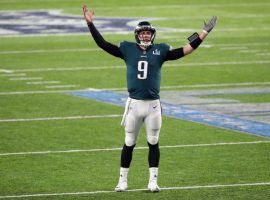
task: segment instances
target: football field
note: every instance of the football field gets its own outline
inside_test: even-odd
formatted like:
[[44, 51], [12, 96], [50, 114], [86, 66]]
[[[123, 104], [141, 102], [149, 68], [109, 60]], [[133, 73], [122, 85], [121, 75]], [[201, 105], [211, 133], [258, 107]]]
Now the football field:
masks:
[[[71, 0], [0, 0], [0, 199], [135, 199], [238, 200], [270, 200], [270, 6], [270, 2], [266, 0], [221, 0], [209, 1], [158, 0], [154, 1], [112, 0], [93, 1]], [[218, 18], [217, 25], [197, 50], [180, 60], [165, 62], [162, 69], [161, 100], [163, 108], [163, 119], [159, 142], [161, 155], [158, 182], [161, 189], [160, 193], [151, 193], [147, 191], [148, 177], [148, 149], [146, 138], [145, 127], [142, 128], [134, 151], [128, 179], [128, 191], [120, 193], [113, 192], [119, 177], [120, 155], [124, 140], [124, 128], [120, 126], [126, 97], [126, 71], [124, 62], [99, 49], [90, 34], [83, 18], [81, 8], [85, 2], [95, 13], [95, 25], [107, 41], [117, 45], [122, 41], [134, 41], [133, 29], [140, 20], [149, 20], [157, 30], [156, 43], [166, 43], [175, 48], [181, 47], [188, 43], [187, 39], [191, 34], [202, 30], [204, 20], [208, 20], [215, 14]]]

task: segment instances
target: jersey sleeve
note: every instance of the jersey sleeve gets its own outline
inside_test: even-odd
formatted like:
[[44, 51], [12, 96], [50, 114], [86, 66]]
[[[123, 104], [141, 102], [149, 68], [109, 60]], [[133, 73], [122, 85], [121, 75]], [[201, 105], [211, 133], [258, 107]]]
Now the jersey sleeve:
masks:
[[166, 55], [164, 59], [165, 61], [172, 60], [176, 60], [184, 56], [184, 52], [182, 47], [174, 49], [170, 46], [167, 44], [162, 44], [162, 45], [166, 52]]
[[121, 52], [119, 47], [106, 41], [99, 32], [96, 28], [93, 23], [88, 23], [88, 27], [97, 45], [105, 51], [112, 55], [116, 57], [123, 58], [122, 52]]
[[185, 56], [184, 53], [183, 49], [181, 46], [180, 48], [169, 50], [167, 55], [165, 59], [165, 61], [172, 60], [176, 60], [180, 58]]

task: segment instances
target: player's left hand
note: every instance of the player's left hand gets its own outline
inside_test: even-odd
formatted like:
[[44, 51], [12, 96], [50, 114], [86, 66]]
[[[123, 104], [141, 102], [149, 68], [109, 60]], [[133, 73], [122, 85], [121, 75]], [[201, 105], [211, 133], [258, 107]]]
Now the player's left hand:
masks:
[[217, 20], [217, 16], [213, 16], [209, 22], [207, 24], [204, 20], [204, 24], [203, 31], [207, 34], [213, 29], [215, 25]]

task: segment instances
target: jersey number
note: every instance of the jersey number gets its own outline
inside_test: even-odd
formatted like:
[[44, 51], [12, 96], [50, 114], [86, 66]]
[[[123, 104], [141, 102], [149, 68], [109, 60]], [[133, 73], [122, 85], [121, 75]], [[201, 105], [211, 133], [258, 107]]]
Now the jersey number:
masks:
[[137, 74], [137, 78], [140, 79], [147, 79], [148, 63], [147, 61], [139, 61], [138, 64], [138, 69], [139, 73]]

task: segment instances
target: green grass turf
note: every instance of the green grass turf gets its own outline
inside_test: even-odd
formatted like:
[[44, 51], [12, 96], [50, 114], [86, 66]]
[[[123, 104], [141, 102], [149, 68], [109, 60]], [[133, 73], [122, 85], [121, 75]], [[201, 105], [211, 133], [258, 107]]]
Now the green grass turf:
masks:
[[1, 104], [6, 106], [1, 108], [0, 118], [5, 118], [7, 115], [11, 118], [29, 118], [52, 117], [58, 116], [61, 117], [69, 116], [90, 115], [97, 115], [120, 114], [123, 112], [123, 108], [107, 104], [103, 104], [83, 98], [79, 98], [71, 95], [65, 94], [31, 94], [33, 95], [6, 96], [2, 96], [0, 100]]
[[[97, 16], [130, 17], [138, 18], [151, 17], [161, 18], [152, 23], [158, 28], [167, 27], [201, 30], [203, 20], [215, 15], [219, 17], [217, 26], [196, 52], [178, 61], [169, 62], [164, 65], [162, 77], [162, 86], [208, 84], [241, 83], [259, 83], [270, 82], [269, 56], [270, 46], [268, 41], [269, 35], [269, 1], [255, 1], [230, 0], [210, 1], [157, 0], [135, 1], [106, 0], [106, 1], [90, 1], [88, 6], [93, 7]], [[14, 70], [14, 73], [26, 73], [26, 77], [43, 77], [42, 81], [59, 81], [63, 84], [77, 85], [71, 89], [100, 88], [126, 88], [124, 63], [120, 60], [108, 55], [97, 48], [88, 32], [83, 35], [22, 37], [0, 37], [0, 69]], [[111, 191], [115, 187], [118, 177], [120, 150], [111, 151], [21, 155], [0, 155], [0, 196], [26, 194], [95, 191], [105, 190]], [[269, 143], [226, 145], [198, 147], [161, 148], [161, 154], [159, 183], [160, 187], [195, 186], [266, 182], [270, 182], [269, 165]], [[119, 125], [122, 117], [108, 118], [19, 122], [0, 122], [0, 154], [22, 152], [80, 150], [122, 147], [124, 139], [124, 129]], [[95, 115], [123, 114], [123, 108], [61, 93], [47, 94], [1, 95], [1, 92], [24, 91], [48, 91], [60, 89], [49, 89], [42, 85], [26, 84], [30, 81], [11, 81], [9, 77], [0, 72], [0, 119], [19, 119]], [[253, 186], [168, 190], [162, 191], [158, 194], [152, 194], [145, 191], [134, 192], [38, 197], [29, 197], [24, 199], [190, 199], [199, 200], [270, 199], [269, 185]], [[160, 138], [160, 146], [174, 145], [205, 144], [260, 141], [270, 139], [257, 136], [176, 119], [164, 117]], [[62, 0], [25, 0], [1, 0], [0, 11], [11, 10], [60, 9], [65, 13], [81, 15], [81, 5], [86, 1]], [[148, 179], [147, 150], [136, 149], [134, 153], [134, 158], [129, 176], [129, 189], [146, 188]], [[158, 32], [156, 41], [170, 44], [174, 47], [182, 46], [187, 42], [186, 38], [193, 32]], [[269, 94], [257, 96], [253, 95], [244, 95], [222, 96], [222, 98], [235, 98], [243, 102], [257, 103], [262, 102], [269, 102]], [[133, 35], [103, 34], [106, 39], [116, 44], [124, 40], [133, 41]], [[81, 69], [57, 71], [46, 69], [97, 67], [123, 66], [123, 68], [89, 69]], [[144, 127], [138, 139], [137, 147], [147, 147]], [[203, 63], [214, 63], [218, 64], [199, 65]], [[231, 62], [245, 62], [239, 65]], [[44, 71], [30, 71], [42, 68]]]
[[[1, 123], [0, 126], [3, 131], [0, 150], [2, 153], [7, 152], [41, 151], [52, 150], [81, 149], [115, 147], [122, 147], [124, 136], [124, 131], [120, 125], [121, 118], [108, 118], [106, 119], [95, 119], [73, 120], [69, 120], [30, 122], [17, 122]], [[168, 118], [164, 118], [163, 123], [162, 132], [160, 136], [160, 145], [192, 144], [223, 143], [224, 142], [246, 142], [263, 139], [252, 135], [241, 134], [230, 131], [179, 120], [173, 120]], [[145, 131], [143, 128], [137, 144], [139, 146], [146, 146]], [[7, 141], [12, 141], [12, 143], [7, 143]]]
[[[113, 185], [117, 182], [119, 155], [120, 151], [102, 152], [73, 154], [65, 155], [65, 154], [6, 157], [1, 158], [2, 162], [6, 163], [3, 169], [3, 178], [1, 182], [2, 194], [11, 194], [33, 193], [42, 193], [65, 192], [84, 191], [111, 190]], [[199, 185], [210, 185], [238, 183], [267, 182], [269, 175], [267, 159], [268, 159], [269, 144], [260, 144], [256, 145], [238, 146], [205, 147], [180, 149], [162, 149], [161, 152], [163, 156], [160, 165], [160, 184], [164, 187]], [[138, 150], [134, 152], [134, 161], [129, 175], [130, 181], [130, 189], [146, 187], [148, 173], [146, 160], [147, 154], [147, 150]], [[172, 194], [177, 195], [182, 191], [174, 191]], [[137, 198], [143, 193], [137, 193]], [[249, 164], [253, 162], [257, 165]], [[231, 155], [233, 151], [234, 156]]]
[[[60, 197], [62, 196], [52, 197], [39, 197], [39, 199], [66, 199], [70, 200], [79, 199], [96, 199], [100, 200], [107, 199], [114, 199], [116, 200], [121, 199], [125, 200], [126, 199], [136, 199], [139, 195], [141, 199], [148, 199], [152, 200], [161, 199], [159, 200], [168, 199], [183, 199], [188, 200], [186, 199], [215, 200], [229, 200], [233, 199], [244, 200], [248, 199], [265, 200], [265, 198], [269, 196], [268, 187], [259, 186], [255, 187], [246, 187], [236, 188], [214, 189], [203, 189], [189, 190], [189, 189], [178, 191], [164, 191], [158, 194], [152, 194], [148, 192], [142, 191], [144, 192], [137, 192], [125, 194], [121, 193], [102, 194], [88, 195], [81, 195], [79, 196], [75, 195]], [[27, 198], [30, 199], [37, 199], [35, 198]]]

